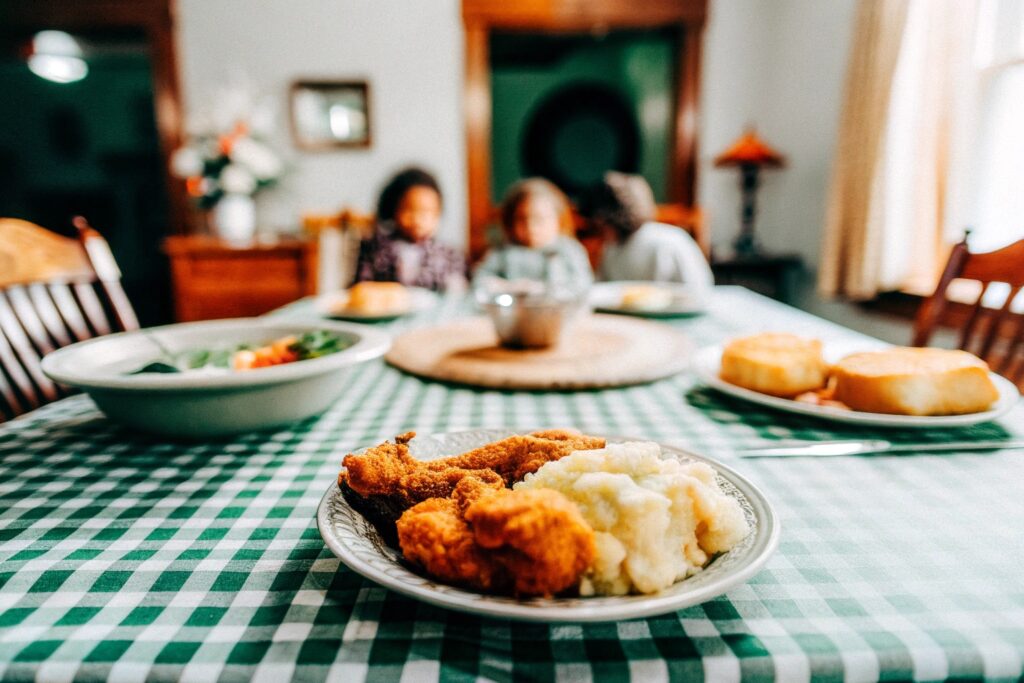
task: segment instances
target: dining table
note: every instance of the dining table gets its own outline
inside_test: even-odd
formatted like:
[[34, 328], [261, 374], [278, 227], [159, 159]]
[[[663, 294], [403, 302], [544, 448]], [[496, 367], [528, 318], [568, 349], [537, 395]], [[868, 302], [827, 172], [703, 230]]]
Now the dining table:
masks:
[[[1006, 450], [815, 458], [740, 458], [737, 451], [791, 441], [882, 438], [902, 444], [1024, 437], [1024, 409], [1020, 404], [998, 421], [953, 429], [904, 429], [845, 425], [761, 407], [713, 392], [685, 372], [654, 383], [601, 390], [540, 392], [485, 390], [418, 379], [377, 360], [354, 367], [338, 400], [322, 415], [280, 428], [203, 441], [176, 440], [133, 432], [106, 419], [86, 395], [70, 396], [0, 426], [0, 681], [114, 680], [119, 681], [484, 681], [697, 680], [720, 681], [1021, 680], [1024, 670], [1024, 452]], [[390, 591], [348, 569], [327, 550], [316, 525], [316, 510], [347, 453], [409, 431], [428, 434], [487, 427], [523, 430], [563, 427], [666, 443], [725, 463], [758, 485], [782, 522], [779, 549], [753, 579], [708, 602], [659, 616], [609, 623], [529, 623], [449, 611]], [[878, 341], [738, 287], [716, 287], [705, 314], [665, 320], [702, 348], [740, 335], [777, 330], [853, 345]], [[377, 326], [393, 333], [476, 314], [467, 296], [440, 296], [435, 307]], [[312, 302], [304, 299], [273, 314], [313, 318]]]

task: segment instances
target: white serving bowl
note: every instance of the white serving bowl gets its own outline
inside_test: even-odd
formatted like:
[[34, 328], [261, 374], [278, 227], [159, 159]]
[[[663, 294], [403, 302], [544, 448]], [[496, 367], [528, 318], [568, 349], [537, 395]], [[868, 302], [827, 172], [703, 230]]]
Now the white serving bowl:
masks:
[[[388, 334], [362, 325], [321, 320], [310, 321], [266, 318], [245, 318], [177, 324], [105, 336], [65, 347], [45, 356], [41, 369], [54, 381], [84, 390], [108, 417], [137, 429], [168, 436], [192, 438], [218, 436], [277, 426], [323, 412], [346, 389], [346, 372], [355, 365], [382, 356], [391, 345]], [[206, 373], [128, 374], [165, 354], [212, 347], [222, 347], [245, 343], [258, 344], [318, 329], [339, 333], [355, 341], [349, 348], [317, 358], [241, 372]]]

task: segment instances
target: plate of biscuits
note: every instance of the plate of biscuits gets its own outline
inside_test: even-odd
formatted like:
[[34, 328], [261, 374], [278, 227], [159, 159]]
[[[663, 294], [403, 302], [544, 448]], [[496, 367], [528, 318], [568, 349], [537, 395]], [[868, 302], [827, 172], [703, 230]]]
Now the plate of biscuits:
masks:
[[473, 430], [429, 436], [404, 434], [382, 444], [353, 451], [344, 457], [340, 474], [321, 500], [317, 517], [319, 532], [332, 552], [350, 569], [391, 590], [438, 606], [479, 615], [540, 622], [615, 621], [669, 612], [710, 600], [749, 579], [761, 569], [779, 544], [779, 518], [764, 495], [741, 475], [721, 463], [657, 442], [585, 435], [569, 429], [522, 433], [509, 430]]
[[994, 420], [1013, 408], [1020, 396], [1015, 384], [990, 370], [986, 363], [972, 354], [958, 350], [869, 345], [858, 348], [845, 344], [823, 344], [821, 340], [785, 333], [764, 333], [732, 340], [725, 345], [706, 348], [696, 354], [691, 367], [700, 382], [724, 394], [776, 409], [846, 423], [890, 427], [961, 427]]
[[429, 309], [437, 303], [437, 295], [433, 292], [423, 288], [405, 286], [396, 282], [366, 282], [357, 283], [347, 289], [318, 296], [314, 301], [313, 306], [317, 313], [325, 317], [360, 322], [387, 322], [409, 314]]

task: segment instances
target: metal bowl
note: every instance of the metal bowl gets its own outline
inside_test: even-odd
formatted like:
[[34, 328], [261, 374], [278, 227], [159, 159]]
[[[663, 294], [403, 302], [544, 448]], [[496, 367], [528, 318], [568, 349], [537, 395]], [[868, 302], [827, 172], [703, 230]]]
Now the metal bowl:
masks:
[[493, 293], [478, 293], [477, 301], [491, 319], [502, 346], [520, 349], [532, 349], [552, 347], [558, 344], [565, 332], [587, 307], [585, 294], [568, 294], [556, 295], [526, 291], [505, 291]]

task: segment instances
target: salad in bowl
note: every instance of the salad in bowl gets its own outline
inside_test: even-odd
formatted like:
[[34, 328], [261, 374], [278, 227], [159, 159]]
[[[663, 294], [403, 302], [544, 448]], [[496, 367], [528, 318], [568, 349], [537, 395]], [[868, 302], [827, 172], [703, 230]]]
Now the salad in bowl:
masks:
[[43, 371], [54, 381], [84, 390], [109, 418], [138, 430], [176, 437], [191, 438], [225, 435], [278, 426], [324, 412], [348, 387], [347, 375], [354, 366], [381, 357], [391, 345], [388, 334], [364, 325], [321, 320], [308, 321], [265, 317], [185, 323], [104, 336], [60, 349], [43, 358]]

